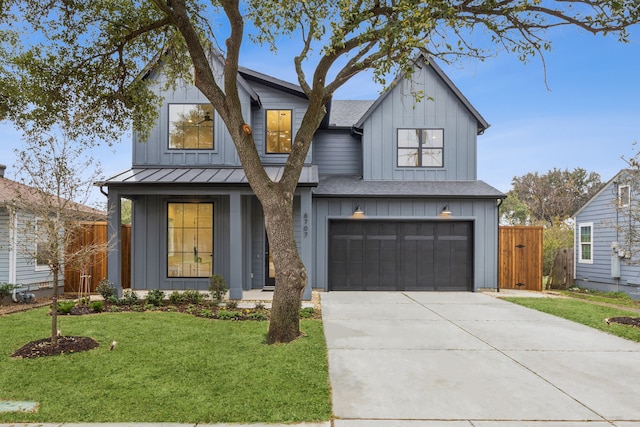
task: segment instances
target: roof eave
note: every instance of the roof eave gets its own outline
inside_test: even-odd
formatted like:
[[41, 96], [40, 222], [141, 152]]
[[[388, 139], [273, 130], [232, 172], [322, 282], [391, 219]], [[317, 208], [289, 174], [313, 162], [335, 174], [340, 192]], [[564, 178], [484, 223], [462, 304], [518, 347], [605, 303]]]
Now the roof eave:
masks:
[[[422, 60], [425, 64], [433, 69], [458, 98], [473, 116], [476, 120], [477, 124], [477, 135], [481, 134], [491, 126], [478, 111], [461, 92], [453, 82], [436, 63], [433, 58], [427, 58], [422, 54], [417, 57], [415, 62]], [[354, 126], [361, 129], [363, 128], [364, 123], [368, 118], [389, 94], [394, 87], [406, 76], [402, 73], [397, 76], [389, 87], [374, 103]]]

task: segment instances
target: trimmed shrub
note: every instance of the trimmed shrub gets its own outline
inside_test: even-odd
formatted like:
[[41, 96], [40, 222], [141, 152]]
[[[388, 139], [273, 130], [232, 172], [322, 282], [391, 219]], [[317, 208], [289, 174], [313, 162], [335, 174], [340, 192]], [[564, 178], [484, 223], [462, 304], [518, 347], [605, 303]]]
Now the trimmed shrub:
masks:
[[162, 290], [156, 289], [152, 289], [154, 290], [149, 291], [145, 299], [145, 302], [150, 305], [156, 306], [156, 307], [161, 305], [164, 298], [165, 294]]
[[102, 279], [96, 288], [96, 291], [102, 296], [104, 300], [108, 300], [110, 296], [111, 297], [114, 297], [116, 293], [115, 288], [112, 282], [111, 282], [106, 279]]

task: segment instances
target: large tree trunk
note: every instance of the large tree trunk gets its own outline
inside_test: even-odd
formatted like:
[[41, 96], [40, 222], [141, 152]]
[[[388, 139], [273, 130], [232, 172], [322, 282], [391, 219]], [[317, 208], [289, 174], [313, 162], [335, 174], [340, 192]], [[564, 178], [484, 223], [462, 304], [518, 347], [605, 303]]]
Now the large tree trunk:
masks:
[[276, 282], [272, 304], [272, 310], [267, 339], [267, 343], [284, 343], [292, 341], [300, 336], [299, 319], [299, 313], [303, 292], [307, 284], [307, 272], [298, 252], [293, 229], [293, 194], [271, 191], [272, 195], [262, 200], [266, 228], [276, 273]]

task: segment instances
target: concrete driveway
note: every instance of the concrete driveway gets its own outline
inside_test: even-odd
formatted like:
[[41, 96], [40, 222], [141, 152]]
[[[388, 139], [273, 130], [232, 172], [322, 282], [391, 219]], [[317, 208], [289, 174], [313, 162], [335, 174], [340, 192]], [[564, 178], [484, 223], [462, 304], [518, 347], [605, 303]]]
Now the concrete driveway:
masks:
[[483, 293], [332, 292], [322, 294], [323, 319], [329, 352], [329, 368], [336, 427], [498, 427], [550, 426], [567, 427], [640, 427], [640, 345], [569, 321], [512, 304]]

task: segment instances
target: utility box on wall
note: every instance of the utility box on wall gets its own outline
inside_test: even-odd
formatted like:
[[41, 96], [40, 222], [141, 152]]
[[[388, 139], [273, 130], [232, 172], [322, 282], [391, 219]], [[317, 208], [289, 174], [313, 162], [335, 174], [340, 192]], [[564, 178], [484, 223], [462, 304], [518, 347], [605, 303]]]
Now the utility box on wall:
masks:
[[615, 252], [610, 255], [611, 259], [611, 277], [614, 278], [619, 279], [621, 276], [621, 262], [617, 252]]

